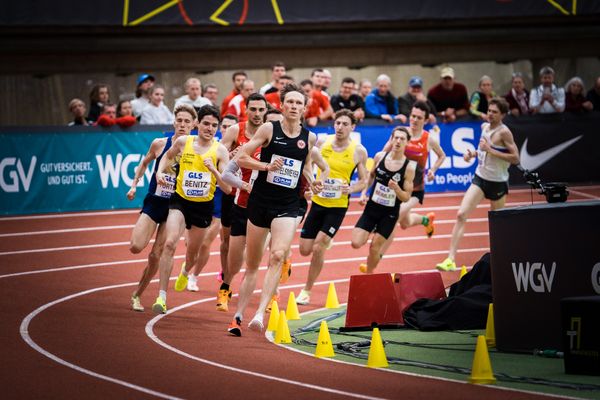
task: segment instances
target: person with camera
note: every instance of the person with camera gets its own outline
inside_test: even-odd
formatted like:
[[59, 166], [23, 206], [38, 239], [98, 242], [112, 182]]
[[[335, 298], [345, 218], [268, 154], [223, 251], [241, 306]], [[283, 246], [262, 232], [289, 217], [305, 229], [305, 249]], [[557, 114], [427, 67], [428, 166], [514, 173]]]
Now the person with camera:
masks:
[[555, 76], [554, 70], [550, 66], [546, 66], [541, 69], [539, 74], [541, 83], [539, 87], [533, 88], [530, 94], [529, 104], [532, 114], [543, 114], [562, 113], [565, 109], [565, 90], [562, 88], [554, 84]]
[[490, 100], [487, 113], [488, 121], [482, 125], [482, 132], [477, 151], [468, 150], [462, 157], [467, 162], [476, 157], [478, 162], [474, 177], [462, 200], [453, 230], [448, 257], [435, 267], [440, 271], [454, 271], [456, 267], [455, 259], [459, 243], [462, 238], [468, 216], [484, 198], [490, 200], [492, 210], [503, 208], [508, 192], [508, 180], [509, 176], [508, 169], [511, 164], [519, 164], [519, 153], [511, 132], [507, 126], [502, 122], [509, 110], [509, 105], [504, 98], [496, 97]]

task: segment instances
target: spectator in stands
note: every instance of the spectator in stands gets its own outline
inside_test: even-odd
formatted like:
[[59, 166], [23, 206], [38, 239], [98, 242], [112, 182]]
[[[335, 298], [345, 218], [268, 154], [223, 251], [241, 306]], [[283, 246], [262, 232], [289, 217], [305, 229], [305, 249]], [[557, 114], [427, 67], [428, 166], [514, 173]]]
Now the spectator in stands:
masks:
[[265, 95], [271, 93], [278, 93], [280, 89], [277, 86], [277, 80], [282, 76], [286, 75], [286, 67], [284, 63], [280, 61], [276, 61], [271, 67], [272, 74], [271, 81], [266, 84], [260, 88], [259, 93]]
[[180, 97], [175, 100], [175, 108], [182, 104], [186, 104], [198, 109], [205, 105], [211, 105], [211, 101], [202, 96], [202, 86], [200, 80], [192, 77], [193, 78], [188, 78], [184, 84], [184, 88], [186, 95]]
[[328, 90], [331, 86], [332, 76], [331, 72], [327, 69], [323, 69], [323, 74], [322, 72], [323, 78], [323, 82], [322, 91], [328, 94], [327, 92]]
[[530, 114], [529, 103], [529, 93], [525, 87], [525, 86], [522, 74], [518, 72], [512, 73], [512, 88], [504, 97], [507, 101], [509, 105], [510, 113], [514, 116], [526, 115]]
[[319, 120], [325, 120], [331, 117], [333, 111], [329, 99], [325, 96], [321, 90], [315, 90], [312, 80], [306, 79], [301, 82], [301, 86], [303, 91], [308, 98], [309, 99], [307, 105], [304, 117], [307, 125], [311, 127], [316, 125]]
[[407, 119], [404, 115], [398, 113], [398, 103], [396, 97], [390, 92], [391, 84], [391, 78], [383, 73], [377, 77], [376, 86], [366, 98], [365, 103], [365, 108], [366, 118], [378, 118], [390, 122], [398, 119], [401, 123], [405, 123]]
[[140, 124], [147, 125], [172, 125], [174, 122], [174, 115], [164, 103], [164, 89], [162, 86], [155, 84], [150, 91], [150, 102], [143, 111], [140, 120]]
[[294, 80], [291, 76], [283, 75], [276, 80], [275, 85], [277, 91], [265, 94], [265, 98], [269, 105], [281, 111], [281, 103], [280, 92], [286, 85], [294, 82]]
[[488, 122], [487, 111], [489, 100], [496, 96], [493, 90], [493, 81], [489, 76], [485, 75], [480, 78], [478, 86], [479, 90], [473, 93], [470, 100], [470, 104], [469, 113], [478, 119]]
[[241, 90], [243, 82], [247, 79], [247, 74], [243, 71], [235, 71], [232, 76], [232, 81], [234, 86], [232, 90], [224, 99], [221, 105], [221, 115], [222, 117], [228, 113], [229, 104], [233, 98], [239, 94]]
[[246, 105], [246, 100], [251, 94], [256, 92], [255, 89], [254, 82], [249, 79], [245, 79], [242, 84], [241, 89], [239, 94], [232, 98], [228, 106], [226, 114], [230, 114], [234, 115], [238, 118], [239, 122], [247, 122]]
[[93, 86], [89, 96], [90, 100], [90, 108], [88, 116], [88, 120], [94, 122], [98, 119], [99, 115], [102, 113], [102, 109], [104, 104], [110, 102], [110, 89], [108, 85], [103, 83], [101, 83]]
[[425, 102], [429, 108], [429, 115], [428, 119], [425, 123], [436, 124], [436, 116], [435, 118], [436, 111], [435, 107], [431, 101], [427, 99], [423, 91], [423, 79], [419, 76], [412, 76], [409, 81], [407, 93], [398, 98], [399, 113], [405, 116], [408, 120], [415, 102], [420, 101]]
[[329, 95], [323, 90], [324, 86], [325, 80], [324, 70], [320, 68], [315, 68], [311, 73], [311, 79], [314, 92], [315, 91], [323, 93], [323, 95], [329, 99]]
[[600, 75], [595, 81], [595, 83], [593, 87], [587, 92], [586, 98], [592, 103], [594, 112], [595, 111], [600, 111]]
[[359, 84], [358, 90], [358, 94], [363, 100], [363, 102], [366, 101], [366, 98], [370, 93], [372, 89], [372, 84], [370, 80], [366, 79], [362, 79]]
[[150, 90], [154, 84], [155, 80], [154, 76], [146, 73], [139, 75], [137, 81], [137, 86], [135, 96], [136, 97], [131, 103], [133, 110], [133, 115], [138, 118], [140, 117], [144, 109], [149, 103]]
[[268, 108], [268, 109], [265, 115], [265, 122], [269, 122], [278, 121], [280, 122], [283, 121], [283, 115], [281, 111], [281, 110], [273, 108]]
[[342, 80], [339, 93], [333, 96], [330, 101], [333, 111], [336, 112], [342, 109], [347, 109], [353, 112], [354, 115], [359, 122], [365, 118], [364, 103], [361, 97], [352, 93], [356, 84], [354, 79], [350, 77], [347, 77]]
[[117, 105], [110, 103], [104, 103], [102, 111], [94, 125], [100, 125], [98, 126], [108, 127], [112, 126], [116, 124], [117, 112]]
[[82, 100], [78, 98], [73, 98], [69, 103], [68, 107], [73, 116], [73, 120], [67, 126], [71, 126], [82, 125], [87, 126], [91, 124], [85, 116], [86, 112], [86, 105]]
[[122, 100], [117, 104], [116, 113], [117, 114], [116, 123], [123, 128], [129, 127], [136, 124], [137, 120], [133, 114], [133, 109], [129, 100]]
[[[234, 115], [230, 114], [226, 114], [223, 118], [220, 125], [220, 129], [221, 133], [226, 132], [228, 128], [238, 123], [238, 118]], [[222, 138], [222, 133], [221, 136]]]
[[430, 89], [428, 93], [428, 97], [434, 105], [437, 112], [437, 116], [441, 118], [443, 122], [453, 122], [457, 119], [467, 116], [469, 108], [469, 102], [467, 88], [462, 84], [455, 81], [455, 73], [453, 68], [449, 67], [445, 67], [441, 70], [440, 79], [440, 83]]
[[218, 104], [218, 94], [219, 94], [217, 86], [214, 84], [208, 84], [204, 86], [203, 96], [206, 98], [211, 102], [213, 106], [217, 106]]
[[565, 111], [579, 114], [591, 111], [593, 110], [593, 105], [591, 101], [587, 100], [584, 94], [585, 92], [584, 85], [582, 79], [578, 77], [574, 77], [569, 80], [565, 86]]
[[539, 74], [541, 83], [541, 85], [535, 88], [533, 88], [530, 94], [530, 108], [533, 114], [543, 114], [560, 113], [564, 111], [565, 107], [565, 93], [563, 88], [559, 88], [554, 84], [555, 74], [554, 70], [550, 66], [546, 66], [541, 69]]

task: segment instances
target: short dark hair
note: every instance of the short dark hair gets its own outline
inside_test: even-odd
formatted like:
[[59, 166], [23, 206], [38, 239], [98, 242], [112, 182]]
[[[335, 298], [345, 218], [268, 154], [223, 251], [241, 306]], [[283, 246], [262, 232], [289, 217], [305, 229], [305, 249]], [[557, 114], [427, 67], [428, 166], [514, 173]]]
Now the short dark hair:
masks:
[[401, 126], [397, 126], [395, 127], [394, 127], [391, 133], [390, 138], [392, 138], [394, 134], [394, 132], [399, 131], [400, 131], [404, 132], [407, 136], [407, 140], [409, 140], [411, 139], [411, 135], [407, 127]]
[[276, 66], [277, 67], [282, 67], [286, 68], [286, 65], [281, 61], [277, 61], [273, 63], [271, 67], [271, 70], [274, 70]]
[[287, 80], [294, 81], [294, 78], [291, 76], [286, 74], [286, 75], [281, 76], [279, 79], [285, 79]]
[[244, 71], [237, 71], [232, 74], [232, 80], [235, 81], [236, 76], [240, 75], [245, 77], [246, 78], [248, 77], [247, 73]]
[[315, 75], [316, 72], [323, 72], [325, 71], [321, 68], [316, 68], [314, 69], [313, 69], [311, 73], [311, 77]]
[[221, 122], [221, 118], [219, 110], [214, 106], [210, 105], [203, 105], [198, 111], [198, 121], [200, 121], [206, 116], [212, 116], [216, 118], [219, 122], [220, 123]]
[[102, 110], [104, 113], [104, 110], [108, 107], [113, 107], [117, 106], [113, 103], [109, 102], [103, 104]]
[[356, 117], [353, 112], [347, 109], [340, 109], [335, 113], [334, 117], [334, 121], [341, 117], [348, 117], [351, 121], [351, 123], [355, 126], [358, 121]]
[[239, 122], [239, 120], [237, 116], [233, 114], [227, 114], [221, 119], [225, 120], [223, 119], [229, 119], [234, 120], [237, 122], [235, 123]]
[[502, 114], [507, 114], [509, 110], [509, 105], [505, 98], [501, 97], [494, 97], [489, 101], [489, 105], [493, 104], [497, 106], [499, 110]]
[[413, 108], [416, 108], [421, 110], [425, 112], [425, 118], [426, 120], [429, 116], [430, 112], [430, 108], [426, 102], [422, 101], [417, 101], [413, 104]]
[[356, 84], [356, 82], [353, 78], [349, 77], [344, 77], [346, 78], [343, 78], [341, 83], [343, 84], [346, 83], [350, 83], [354, 85]]
[[268, 103], [266, 99], [263, 94], [257, 93], [253, 93], [248, 96], [245, 101], [246, 107], [247, 107], [250, 101], [264, 101], [266, 107], [268, 104]]
[[301, 88], [295, 84], [292, 83], [285, 85], [285, 87], [281, 90], [280, 95], [280, 99], [282, 103], [283, 103], [287, 94], [294, 91], [298, 92], [303, 95], [304, 101], [304, 105], [306, 105], [308, 101], [308, 99]]
[[310, 85], [312, 88], [313, 84], [312, 81], [309, 79], [305, 79], [300, 82], [300, 86], [302, 87], [306, 85]]
[[269, 104], [268, 107], [267, 111], [265, 115], [265, 118], [267, 115], [274, 114], [278, 114], [278, 115], [282, 114], [281, 110], [278, 109], [274, 107]]

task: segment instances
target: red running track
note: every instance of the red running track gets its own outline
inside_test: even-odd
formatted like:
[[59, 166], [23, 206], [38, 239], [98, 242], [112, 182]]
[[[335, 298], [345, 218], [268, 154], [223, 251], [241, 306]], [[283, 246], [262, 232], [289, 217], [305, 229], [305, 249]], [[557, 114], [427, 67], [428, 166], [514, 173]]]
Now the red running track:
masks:
[[[200, 292], [168, 293], [169, 314], [159, 318], [149, 311], [159, 288], [153, 282], [141, 298], [147, 309], [144, 313], [131, 312], [129, 299], [144, 266], [148, 250], [135, 256], [128, 252], [130, 231], [137, 218], [137, 211], [114, 211], [0, 218], [0, 285], [2, 373], [0, 379], [3, 395], [10, 399], [67, 398], [103, 399], [110, 398], [266, 398], [306, 398], [321, 399], [348, 398], [459, 399], [481, 397], [493, 399], [540, 398], [545, 396], [336, 363], [285, 350], [269, 342], [265, 337], [245, 329], [242, 338], [230, 337], [225, 330], [234, 312], [222, 313], [215, 310], [215, 296], [218, 286], [215, 276], [219, 270], [218, 243], [213, 243], [211, 259], [199, 280]], [[421, 226], [397, 232], [395, 241], [378, 268], [378, 272], [395, 272], [429, 270], [446, 256], [451, 231], [462, 194], [428, 195], [423, 212], [436, 211], [436, 234], [427, 240]], [[300, 307], [301, 312], [320, 308], [325, 302], [328, 283], [334, 280], [340, 301], [347, 299], [349, 275], [357, 273], [357, 265], [366, 258], [367, 247], [355, 251], [349, 245], [351, 230], [360, 213], [360, 207], [354, 201], [332, 248], [326, 254], [326, 265], [313, 292], [311, 306]], [[457, 263], [471, 266], [488, 249], [487, 205], [482, 204], [468, 222]], [[293, 250], [293, 275], [281, 289], [281, 298], [286, 300], [291, 289], [297, 294], [306, 279], [308, 260]], [[600, 198], [600, 186], [571, 188], [570, 202]], [[530, 190], [512, 190], [508, 204], [528, 204], [531, 200]], [[177, 249], [174, 274], [178, 272], [184, 252], [183, 241]], [[459, 279], [456, 272], [443, 274], [446, 286]], [[256, 294], [248, 309], [247, 321], [252, 315], [259, 300]], [[240, 274], [233, 283], [234, 293], [239, 288]], [[236, 302], [234, 297], [230, 309], [234, 311]], [[545, 201], [535, 194], [534, 201]]]

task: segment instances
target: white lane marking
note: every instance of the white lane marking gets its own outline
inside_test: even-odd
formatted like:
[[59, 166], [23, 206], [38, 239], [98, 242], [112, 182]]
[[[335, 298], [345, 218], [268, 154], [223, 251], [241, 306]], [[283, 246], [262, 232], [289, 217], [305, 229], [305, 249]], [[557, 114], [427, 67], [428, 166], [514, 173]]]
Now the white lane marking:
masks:
[[[156, 336], [153, 329], [156, 323], [165, 317], [185, 308], [209, 301], [213, 301], [213, 298], [209, 298], [195, 301], [181, 305], [170, 310], [165, 314], [158, 315], [148, 322], [145, 329], [147, 336], [157, 344], [166, 349], [186, 358], [208, 365], [230, 371], [264, 379], [315, 390], [333, 394], [346, 396], [354, 398], [372, 400], [382, 400], [383, 398], [364, 395], [316, 385], [287, 379], [235, 367], [212, 361], [192, 355], [181, 350], [166, 343]], [[317, 282], [315, 285], [324, 285], [332, 282], [336, 283], [350, 281], [347, 277], [346, 279], [341, 279]], [[291, 285], [281, 286], [280, 289], [286, 289], [299, 288], [304, 286], [304, 284]], [[260, 289], [253, 291], [253, 293], [261, 293]]]
[[79, 228], [73, 228], [52, 230], [38, 231], [28, 231], [8, 233], [0, 234], [0, 237], [5, 237], [26, 236], [35, 235], [56, 234], [69, 233], [82, 232], [104, 230], [131, 229], [136, 225], [131, 224], [129, 225], [98, 226]]
[[161, 398], [168, 399], [174, 399], [179, 400], [180, 398], [160, 392], [156, 391], [125, 381], [98, 373], [69, 362], [51, 353], [43, 348], [34, 341], [29, 334], [28, 329], [31, 322], [34, 318], [42, 312], [55, 305], [75, 298], [99, 291], [104, 290], [124, 287], [137, 285], [137, 283], [128, 283], [124, 284], [114, 285], [91, 289], [73, 294], [56, 300], [39, 307], [28, 315], [21, 323], [20, 328], [20, 335], [25, 342], [37, 352], [62, 365], [84, 374], [138, 391]]
[[570, 192], [581, 196], [584, 197], [592, 199], [600, 199], [600, 197], [579, 191], [569, 188], [569, 190]]

